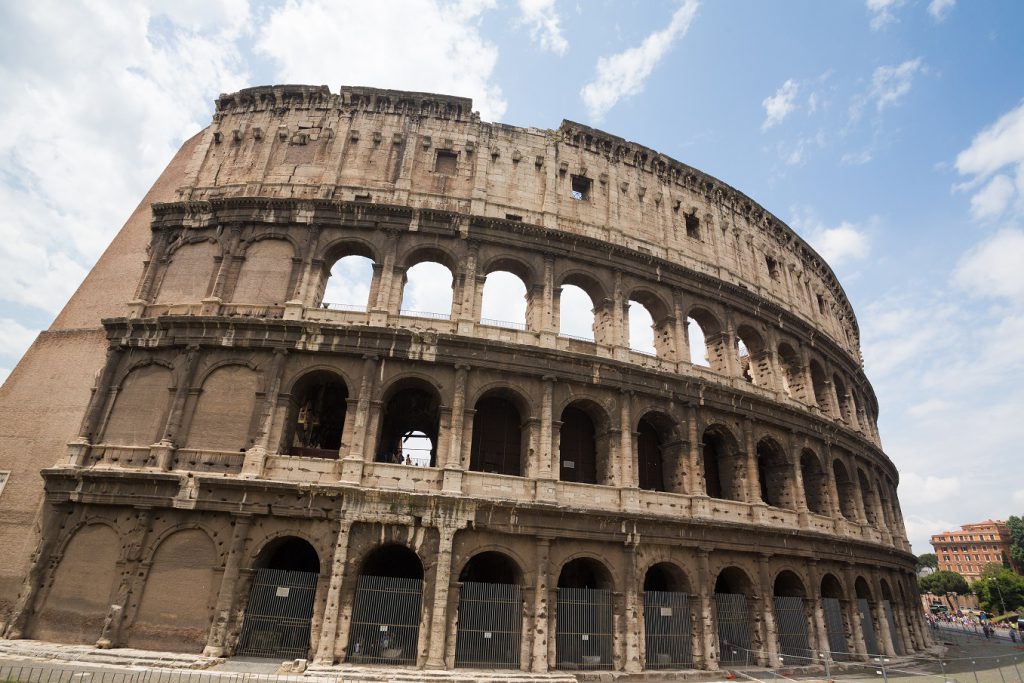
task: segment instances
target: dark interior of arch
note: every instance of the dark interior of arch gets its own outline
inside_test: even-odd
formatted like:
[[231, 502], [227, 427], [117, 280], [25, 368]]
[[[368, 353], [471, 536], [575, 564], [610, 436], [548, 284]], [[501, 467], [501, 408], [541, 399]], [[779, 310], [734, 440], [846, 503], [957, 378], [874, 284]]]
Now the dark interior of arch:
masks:
[[594, 560], [585, 558], [579, 558], [569, 562], [563, 567], [558, 580], [558, 587], [566, 588], [611, 589], [611, 581], [607, 570]]
[[466, 564], [459, 576], [459, 581], [502, 584], [516, 584], [520, 583], [519, 571], [515, 563], [504, 554], [494, 551], [486, 551], [475, 556]]
[[679, 592], [687, 592], [688, 586], [685, 576], [678, 568], [667, 563], [658, 563], [649, 568], [645, 575], [643, 591]]
[[637, 430], [637, 443], [638, 477], [639, 488], [646, 490], [667, 491], [662, 448], [663, 438], [660, 430], [648, 418], [642, 418], [639, 422]]
[[760, 441], [757, 446], [757, 456], [758, 476], [761, 498], [767, 505], [780, 508], [789, 508], [791, 504], [788, 493], [788, 466], [782, 454], [776, 446], [767, 441]]
[[783, 571], [775, 578], [773, 594], [776, 596], [787, 597], [807, 597], [802, 582], [797, 575], [789, 571]]
[[856, 521], [856, 505], [854, 497], [855, 493], [853, 484], [845, 467], [839, 460], [833, 461], [833, 474], [839, 499], [840, 511], [843, 517], [851, 521]]
[[423, 566], [416, 553], [404, 546], [393, 544], [389, 544], [377, 548], [367, 556], [360, 569], [360, 575], [415, 579], [423, 579]]
[[435, 393], [420, 387], [408, 387], [397, 392], [388, 400], [384, 409], [382, 425], [376, 456], [377, 462], [396, 462], [396, 454], [400, 460], [404, 438], [415, 432], [421, 432], [431, 441], [430, 466], [436, 466], [436, 453], [439, 429], [439, 402]]
[[521, 475], [522, 421], [519, 411], [511, 401], [497, 396], [489, 396], [481, 399], [476, 403], [473, 424], [470, 464], [470, 470], [517, 476]]
[[831, 574], [827, 574], [822, 578], [821, 589], [822, 598], [830, 598], [843, 599], [844, 597], [841, 585], [836, 577]]
[[817, 514], [825, 514], [825, 499], [826, 481], [817, 457], [811, 451], [804, 451], [801, 456], [801, 472], [805, 493], [805, 499], [809, 510]]
[[256, 564], [258, 568], [319, 573], [320, 569], [319, 557], [314, 548], [306, 540], [296, 537], [283, 537], [273, 541], [261, 552]]
[[293, 406], [292, 439], [289, 449], [290, 454], [317, 457], [337, 457], [341, 444], [347, 408], [348, 391], [345, 383], [335, 376], [325, 373], [318, 373], [301, 383], [293, 395]]
[[709, 497], [721, 499], [726, 498], [722, 480], [721, 461], [724, 451], [722, 439], [715, 434], [707, 433], [704, 437], [703, 453], [704, 473], [706, 492]]
[[596, 432], [593, 421], [587, 413], [577, 407], [569, 406], [563, 412], [561, 418], [559, 453], [560, 451], [560, 480], [592, 484], [597, 483], [596, 463], [597, 459], [596, 440]]
[[872, 598], [871, 592], [866, 582], [863, 578], [858, 578], [855, 583], [855, 587], [856, 597], [859, 599], [866, 599], [871, 600]]
[[749, 580], [742, 571], [735, 567], [731, 567], [721, 571], [716, 579], [714, 592], [717, 593], [747, 594], [750, 584]]

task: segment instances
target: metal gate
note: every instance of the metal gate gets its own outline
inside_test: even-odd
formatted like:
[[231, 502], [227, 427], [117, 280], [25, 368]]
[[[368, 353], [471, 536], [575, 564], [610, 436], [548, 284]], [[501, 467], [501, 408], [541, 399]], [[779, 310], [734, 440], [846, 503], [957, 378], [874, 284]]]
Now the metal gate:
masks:
[[422, 597], [423, 580], [406, 578], [371, 576], [359, 576], [353, 607], [353, 613], [349, 640], [347, 661], [355, 663], [374, 663], [408, 665], [416, 665]]
[[646, 669], [670, 669], [693, 668], [692, 651], [691, 614], [688, 595], [680, 592], [656, 591], [644, 591], [645, 653], [646, 651], [645, 665]]
[[725, 664], [741, 664], [750, 663], [751, 633], [750, 612], [746, 596], [742, 594], [715, 593], [714, 597], [719, 647], [719, 662]]
[[823, 598], [823, 612], [827, 637], [832, 659], [840, 662], [849, 660], [849, 652], [840, 600], [836, 598]]
[[611, 669], [613, 632], [612, 619], [612, 592], [604, 589], [558, 588], [557, 600], [556, 651], [556, 667], [560, 669]]
[[520, 665], [523, 606], [520, 585], [509, 584], [463, 582], [460, 592], [455, 662], [456, 666], [466, 666], [484, 668], [507, 668], [518, 669]]
[[809, 646], [808, 623], [804, 599], [800, 597], [784, 596], [774, 596], [774, 607], [775, 623], [778, 639], [779, 654], [789, 658], [786, 663], [797, 664], [806, 664], [809, 660], [813, 661], [812, 653]]
[[864, 640], [865, 647], [869, 655], [876, 656], [880, 654], [870, 607], [869, 603], [867, 599], [858, 599], [858, 607], [861, 615]]
[[309, 572], [263, 569], [257, 570], [250, 592], [236, 654], [245, 656], [289, 659], [308, 658], [310, 646], [310, 627], [318, 574]]
[[898, 657], [904, 655], [901, 639], [898, 632], [893, 609], [890, 600], [883, 600], [883, 606], [889, 628], [893, 650]]

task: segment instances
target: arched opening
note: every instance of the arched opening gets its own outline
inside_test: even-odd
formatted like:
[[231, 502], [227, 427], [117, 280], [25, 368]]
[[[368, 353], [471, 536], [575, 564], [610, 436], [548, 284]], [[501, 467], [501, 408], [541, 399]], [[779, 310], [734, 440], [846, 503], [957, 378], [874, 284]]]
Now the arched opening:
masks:
[[639, 421], [637, 428], [637, 448], [638, 478], [639, 488], [646, 490], [661, 491], [669, 490], [666, 481], [666, 476], [670, 471], [665, 465], [665, 453], [663, 432], [650, 417], [646, 416]]
[[708, 358], [707, 351], [706, 335], [702, 326], [694, 318], [686, 318], [687, 325], [688, 341], [690, 349], [690, 360], [691, 364], [705, 367], [710, 367], [710, 362]]
[[291, 535], [269, 541], [256, 557], [254, 564], [256, 570], [250, 591], [236, 655], [288, 659], [308, 658], [310, 646], [310, 629], [320, 565], [319, 554], [306, 540]]
[[805, 400], [805, 383], [798, 355], [788, 343], [781, 343], [778, 347], [777, 351], [780, 367], [780, 377], [783, 389], [789, 398], [796, 400]]
[[823, 414], [827, 415], [831, 415], [828, 394], [829, 390], [825, 373], [820, 364], [814, 360], [810, 360], [810, 369], [814, 401]]
[[877, 635], [877, 630], [872, 608], [873, 598], [871, 591], [864, 577], [857, 577], [854, 584], [855, 593], [860, 616], [865, 648], [869, 656], [877, 656], [881, 655]]
[[878, 526], [878, 518], [874, 501], [873, 491], [868, 478], [862, 470], [858, 468], [857, 473], [858, 480], [864, 511], [868, 524], [874, 526]]
[[416, 553], [403, 545], [387, 544], [377, 548], [367, 555], [360, 566], [353, 606], [347, 657], [348, 662], [395, 665], [416, 665], [424, 572], [422, 563]]
[[286, 446], [283, 451], [294, 456], [338, 459], [341, 446], [347, 408], [348, 390], [343, 380], [335, 374], [323, 370], [308, 374], [298, 381], [292, 389], [285, 439]]
[[291, 293], [291, 278], [294, 267], [295, 247], [290, 241], [278, 238], [270, 238], [251, 243], [245, 248], [243, 261], [231, 294], [230, 300], [237, 303], [261, 305], [280, 305], [289, 300]]
[[735, 351], [741, 375], [746, 381], [759, 386], [767, 384], [770, 373], [769, 362], [761, 336], [751, 327], [747, 325], [742, 325], [737, 330]]
[[414, 466], [431, 467], [436, 466], [436, 452], [440, 423], [440, 399], [436, 390], [422, 380], [409, 380], [393, 387], [383, 409], [382, 423], [375, 461]]
[[706, 492], [709, 497], [739, 501], [743, 500], [743, 464], [737, 454], [736, 442], [730, 433], [721, 426], [713, 426], [705, 430], [703, 438], [703, 463]]
[[805, 449], [801, 454], [801, 477], [803, 482], [805, 499], [808, 508], [811, 512], [821, 515], [826, 514], [825, 503], [827, 495], [827, 479], [817, 455], [809, 449]]
[[523, 604], [521, 593], [521, 573], [516, 563], [505, 554], [493, 550], [476, 554], [464, 567], [459, 577], [460, 584], [455, 664], [459, 666], [481, 668], [503, 668], [518, 669], [520, 665]]
[[836, 404], [839, 409], [841, 418], [849, 424], [852, 424], [846, 385], [838, 375], [833, 375], [833, 386], [835, 394]]
[[766, 438], [757, 443], [757, 461], [761, 500], [766, 504], [773, 507], [789, 509], [794, 509], [791, 481], [791, 467], [781, 447], [771, 439]]
[[321, 307], [336, 310], [365, 311], [370, 304], [371, 293], [374, 282], [374, 261], [364, 255], [347, 255], [336, 260], [330, 268], [325, 270], [323, 277], [322, 293], [318, 298]]
[[528, 290], [522, 279], [514, 273], [502, 270], [496, 270], [487, 274], [482, 293], [481, 316], [481, 324], [525, 330], [528, 326], [527, 318], [529, 299]]
[[800, 665], [815, 662], [809, 640], [809, 624], [812, 617], [806, 599], [806, 593], [802, 580], [792, 571], [786, 570], [779, 573], [774, 582], [773, 601], [779, 652], [784, 658], [785, 664]]
[[833, 461], [833, 474], [839, 501], [840, 512], [844, 518], [850, 521], [857, 521], [856, 505], [855, 498], [855, 487], [848, 473], [846, 466], [838, 459]]
[[703, 308], [694, 308], [689, 313], [687, 319], [688, 334], [692, 364], [704, 366], [719, 372], [724, 372], [726, 368], [726, 359], [725, 355], [727, 346], [721, 325], [716, 317]]
[[844, 609], [842, 601], [845, 600], [841, 584], [833, 574], [826, 574], [822, 579], [821, 585], [822, 607], [829, 647], [834, 661], [848, 661], [852, 634], [849, 618]]
[[562, 413], [559, 440], [560, 468], [560, 480], [581, 483], [598, 484], [598, 457], [596, 428], [591, 415], [581, 407], [574, 404], [565, 408]]
[[663, 562], [651, 566], [645, 574], [644, 583], [645, 669], [669, 669], [692, 668], [693, 623], [689, 598], [690, 585], [685, 575], [676, 565]]
[[522, 476], [522, 466], [523, 422], [520, 412], [512, 401], [500, 395], [486, 395], [476, 402], [473, 423], [470, 463], [471, 471], [488, 472], [516, 476]]
[[719, 649], [719, 663], [731, 665], [756, 662], [751, 628], [752, 618], [750, 599], [752, 592], [752, 585], [748, 576], [738, 567], [728, 567], [720, 572], [716, 579], [714, 590], [714, 607]]
[[595, 319], [594, 304], [591, 298], [583, 288], [572, 284], [562, 284], [558, 298], [559, 335], [580, 340], [593, 342], [595, 338]]
[[564, 565], [560, 573], [557, 586], [556, 639], [556, 668], [590, 670], [612, 668], [613, 621], [612, 589], [613, 585], [610, 573], [602, 563], [590, 558], [577, 558]]
[[657, 355], [655, 344], [655, 324], [652, 315], [644, 305], [636, 301], [630, 300], [627, 305], [628, 311], [629, 347], [633, 351], [649, 355]]
[[895, 611], [893, 604], [893, 595], [888, 582], [884, 579], [880, 579], [880, 590], [883, 612], [887, 622], [891, 645], [894, 653], [898, 656], [902, 656], [904, 653], [900, 636], [900, 632], [897, 626]]
[[410, 267], [405, 274], [400, 309], [400, 314], [406, 316], [449, 320], [452, 314], [453, 282], [452, 270], [436, 261], [422, 261]]

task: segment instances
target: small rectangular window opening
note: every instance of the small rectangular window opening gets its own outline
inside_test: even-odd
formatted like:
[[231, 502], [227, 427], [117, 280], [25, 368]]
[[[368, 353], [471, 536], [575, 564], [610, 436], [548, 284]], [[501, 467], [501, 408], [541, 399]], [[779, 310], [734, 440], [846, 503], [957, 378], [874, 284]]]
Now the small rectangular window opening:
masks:
[[434, 172], [446, 175], [456, 175], [457, 171], [457, 167], [458, 153], [445, 150], [438, 150], [436, 155]]
[[523, 217], [519, 215], [508, 213], [507, 212], [505, 216], [506, 220], [522, 222]]
[[699, 220], [696, 214], [685, 214], [685, 227], [687, 236], [694, 239], [700, 239], [700, 233]]
[[780, 275], [778, 266], [778, 262], [771, 256], [765, 256], [767, 268], [770, 278], [776, 281], [780, 279]]
[[820, 294], [816, 295], [818, 307], [821, 314], [825, 314], [825, 304], [824, 297]]
[[571, 198], [578, 201], [585, 201], [589, 199], [591, 190], [592, 182], [590, 179], [584, 176], [571, 175]]

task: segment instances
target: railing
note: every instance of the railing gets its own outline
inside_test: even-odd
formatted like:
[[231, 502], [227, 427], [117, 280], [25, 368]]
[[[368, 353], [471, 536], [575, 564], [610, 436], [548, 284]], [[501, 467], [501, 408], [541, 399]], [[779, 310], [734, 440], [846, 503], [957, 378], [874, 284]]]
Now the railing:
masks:
[[236, 474], [241, 472], [244, 460], [244, 452], [217, 451], [194, 449], [178, 449], [173, 456], [172, 469], [210, 473], [229, 474]]
[[366, 313], [367, 308], [366, 304], [351, 304], [327, 302], [321, 302], [320, 308], [325, 309], [352, 312]]
[[566, 339], [594, 344], [596, 342], [595, 338], [573, 335], [565, 333], [559, 332], [558, 337]]
[[430, 319], [443, 320], [447, 321], [451, 319], [451, 315], [448, 313], [442, 313], [418, 311], [407, 309], [403, 309], [399, 311], [401, 316]]
[[505, 328], [523, 331], [527, 329], [526, 324], [524, 323], [485, 318], [481, 318], [480, 323], [482, 325]]

